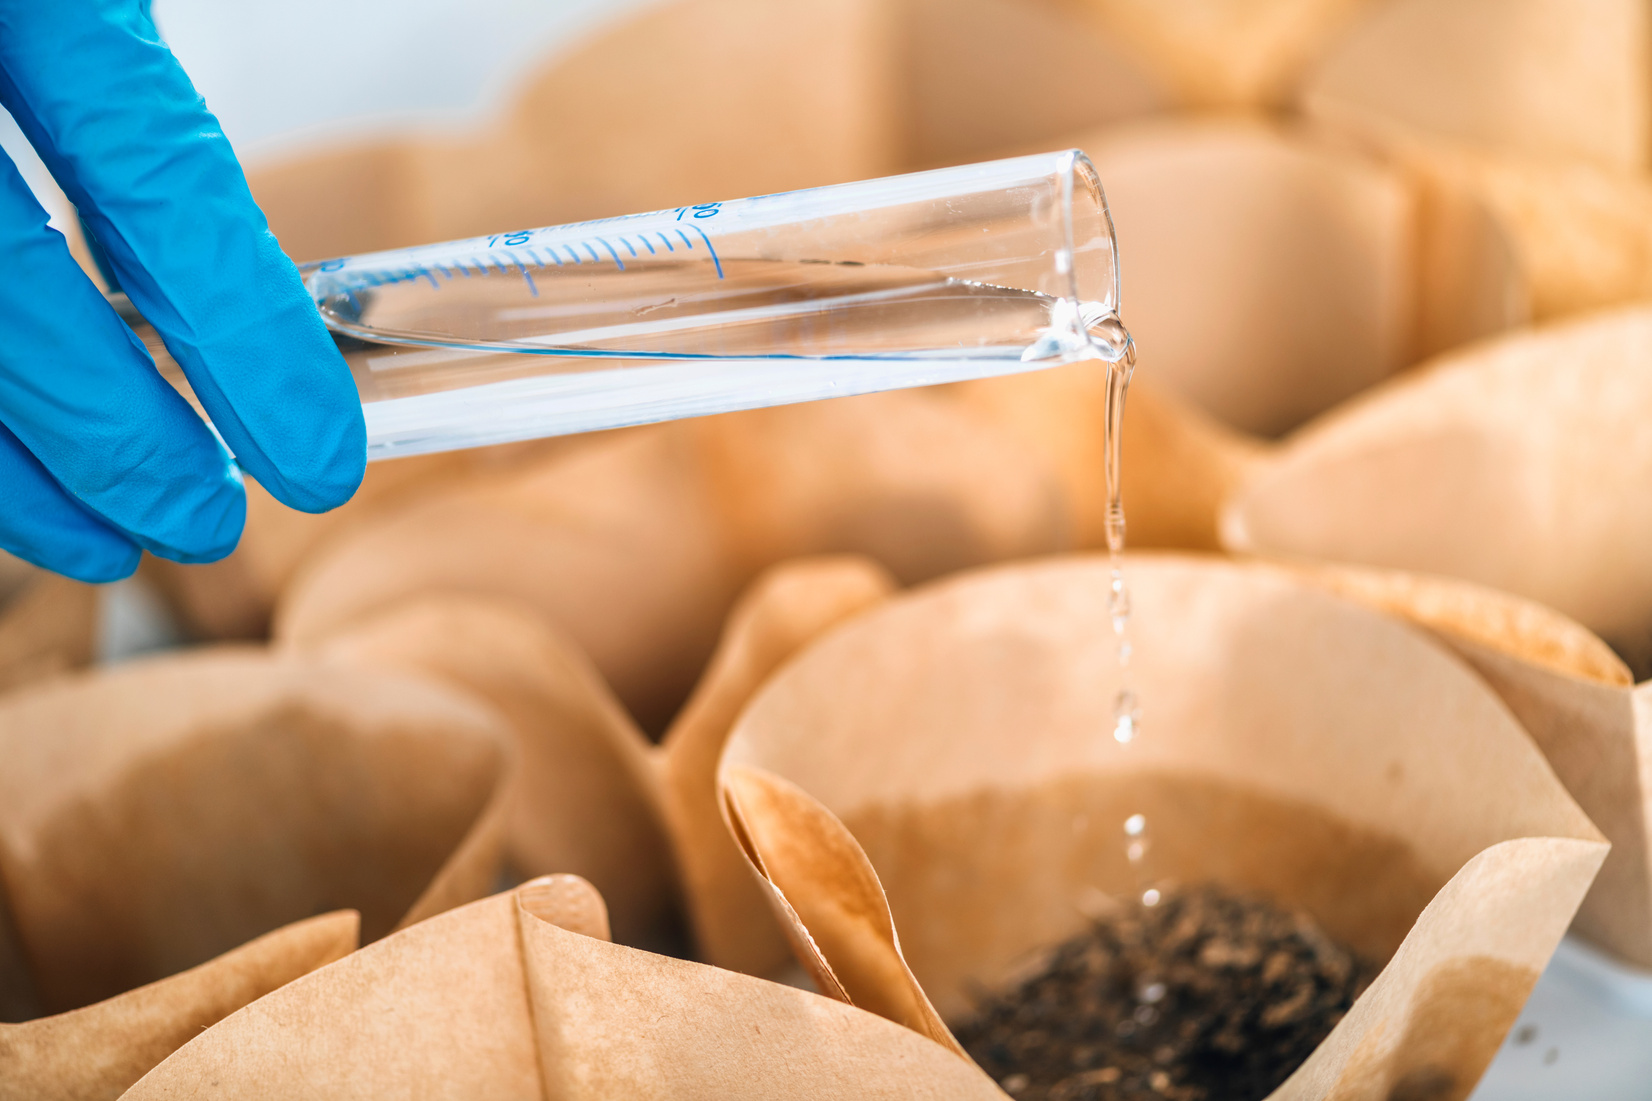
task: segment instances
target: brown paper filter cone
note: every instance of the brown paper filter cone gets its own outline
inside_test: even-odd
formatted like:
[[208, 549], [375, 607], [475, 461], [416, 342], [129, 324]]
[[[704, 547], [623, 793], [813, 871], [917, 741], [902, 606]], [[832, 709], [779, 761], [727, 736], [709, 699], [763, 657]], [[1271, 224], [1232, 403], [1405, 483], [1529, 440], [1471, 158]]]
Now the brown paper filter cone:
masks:
[[880, 1018], [814, 994], [742, 975], [607, 943], [600, 896], [575, 876], [552, 876], [419, 924], [263, 998], [195, 1039], [150, 1073], [126, 1096], [134, 1101], [189, 1097], [207, 1080], [221, 1099], [325, 1096], [330, 1098], [528, 1101], [598, 1098], [1002, 1098], [1002, 1094], [975, 1067], [932, 1042]]
[[423, 591], [445, 590], [519, 601], [553, 623], [584, 651], [645, 731], [662, 731], [704, 666], [724, 616], [742, 585], [771, 562], [801, 554], [846, 551], [869, 553], [904, 580], [920, 580], [961, 567], [1051, 549], [1065, 539], [1065, 509], [1054, 476], [1027, 447], [986, 430], [980, 418], [923, 394], [906, 392], [759, 411], [663, 426], [424, 499], [354, 532], [306, 568], [284, 597], [277, 618], [277, 636], [301, 644], [332, 634], [354, 619]]
[[[368, 940], [486, 893], [496, 874], [512, 748], [500, 720], [470, 699], [406, 677], [329, 667], [316, 661], [228, 649], [138, 662], [13, 693], [0, 709], [0, 869], [6, 925], [0, 932], [0, 990], [9, 1020], [80, 1011], [39, 1022], [53, 1044], [15, 1049], [38, 1056], [79, 1042], [125, 1064], [213, 1006], [219, 1014], [258, 992], [248, 969], [288, 977], [316, 964], [281, 963], [281, 946], [256, 952], [243, 964], [216, 962], [169, 987], [173, 976], [287, 923], [346, 906], [359, 912], [362, 935]], [[97, 1031], [134, 1014], [151, 1015], [144, 1030]], [[132, 1007], [106, 1000], [151, 982]]]
[[1368, 114], [1467, 143], [1538, 158], [1579, 158], [1634, 171], [1646, 167], [1652, 135], [1652, 22], [1641, 0], [1395, 0], [1370, 6], [1336, 42], [1306, 81], [1301, 96], [1311, 109]]
[[1158, 113], [1175, 106], [1173, 83], [1135, 50], [1128, 38], [1093, 18], [1082, 3], [1009, 0], [902, 0], [884, 7], [898, 12], [898, 37], [886, 61], [897, 79], [901, 167], [915, 169], [989, 159], [1008, 147], [1034, 143], [1043, 151], [1062, 147], [1066, 135], [1095, 126]]
[[394, 668], [443, 678], [488, 700], [512, 722], [522, 763], [510, 803], [509, 850], [515, 871], [529, 876], [566, 868], [602, 887], [616, 940], [641, 948], [671, 945], [685, 915], [699, 957], [724, 967], [764, 975], [786, 969], [793, 957], [720, 819], [715, 770], [727, 733], [750, 695], [774, 670], [814, 636], [885, 597], [894, 587], [886, 572], [869, 560], [846, 556], [786, 561], [762, 573], [738, 601], [696, 690], [658, 748], [651, 746], [579, 650], [523, 607], [459, 596], [414, 596], [317, 643], [314, 650], [329, 661]]
[[97, 623], [97, 592], [94, 587], [59, 577], [0, 552], [0, 691], [85, 665], [93, 655]]
[[[143, 574], [154, 582], [194, 637], [213, 639], [258, 639], [267, 636], [276, 599], [305, 561], [356, 524], [438, 488], [574, 448], [588, 441], [588, 437], [564, 437], [372, 463], [360, 488], [347, 504], [323, 514], [307, 514], [284, 506], [249, 477], [246, 484], [248, 511], [245, 529], [234, 553], [218, 562], [186, 565], [146, 556]], [[160, 362], [165, 349], [150, 348]]]
[[783, 934], [722, 820], [717, 790], [716, 769], [727, 735], [752, 694], [813, 638], [885, 600], [895, 587], [887, 573], [870, 560], [846, 557], [791, 560], [771, 568], [753, 582], [731, 613], [716, 651], [696, 690], [664, 739], [657, 755], [664, 811], [683, 886], [687, 915], [699, 957], [716, 965], [753, 974], [774, 975], [792, 960]]
[[[1268, 447], [1263, 441], [1227, 428], [1157, 384], [1155, 378], [1138, 374], [1130, 387], [1123, 438], [1122, 493], [1129, 502], [1129, 542], [1136, 547], [1218, 549], [1220, 507]], [[1105, 418], [1106, 372], [1094, 363], [956, 384], [945, 392], [1042, 457], [1058, 478], [1070, 518], [1072, 549], [1096, 549], [1106, 547]]]
[[656, 430], [627, 437], [448, 492], [434, 492], [350, 534], [304, 569], [279, 604], [274, 632], [280, 640], [303, 645], [334, 633], [354, 620], [422, 592], [443, 591], [521, 602], [560, 628], [587, 654], [632, 713], [659, 727], [686, 691], [715, 635], [717, 621], [740, 582], [691, 443], [676, 432]]
[[[428, 494], [359, 527], [311, 561], [284, 597], [276, 634], [287, 642], [306, 646], [416, 594], [437, 590], [523, 603], [581, 647], [644, 729], [662, 731], [706, 661], [724, 615], [742, 584], [768, 564], [798, 555], [846, 551], [869, 554], [908, 584], [987, 561], [1104, 542], [1105, 504], [1101, 448], [1105, 380], [1094, 366], [1082, 365], [1010, 379], [730, 415], [595, 440], [575, 452]], [[1261, 444], [1210, 422], [1148, 381], [1133, 398], [1125, 440], [1132, 539], [1144, 545], [1215, 547], [1218, 506], [1262, 452]]]
[[194, 968], [80, 1009], [19, 1024], [0, 1024], [0, 1100], [9, 1101], [112, 1101], [173, 1051], [233, 1011], [303, 975], [356, 949], [359, 917], [352, 911], [341, 911], [304, 920], [271, 932]]
[[1228, 547], [1453, 576], [1537, 600], [1581, 622], [1613, 645], [1642, 679], [1652, 673], [1652, 539], [1652, 433], [1646, 429], [1646, 410], [1652, 407], [1652, 311], [1635, 308], [1519, 335], [1463, 351], [1315, 422], [1259, 467], [1226, 507], [1224, 533]]
[[1411, 362], [1415, 318], [1416, 202], [1406, 177], [1375, 161], [1254, 120], [1222, 118], [1154, 122], [1070, 135], [1064, 140], [1088, 152], [1106, 189], [1126, 267], [1123, 316], [1139, 346], [1141, 373], [1232, 428], [1259, 435], [1276, 435]]
[[[1652, 285], [1652, 189], [1644, 178], [1652, 112], [1652, 21], [1640, 0], [1401, 0], [1374, 7], [1327, 58], [1303, 90], [1302, 105], [1309, 117], [1376, 150], [1414, 177], [1434, 218], [1423, 245], [1435, 274], [1461, 268], [1472, 256], [1480, 209], [1490, 219], [1492, 235], [1506, 240], [1520, 283], [1510, 288], [1540, 320], [1645, 298]], [[1420, 350], [1434, 353], [1489, 329], [1435, 324]]]
[[1428, 628], [1467, 660], [1508, 705], [1539, 746], [1564, 785], [1613, 846], [1575, 920], [1573, 929], [1606, 949], [1642, 966], [1652, 965], [1652, 825], [1648, 821], [1647, 758], [1652, 742], [1652, 684], [1634, 687], [1628, 668], [1603, 642], [1576, 622], [1531, 601], [1454, 579], [1345, 566], [1298, 566], [1302, 575], [1337, 592]]
[[[1379, 1098], [1430, 1081], [1441, 1096], [1465, 1097], [1493, 1054], [1598, 869], [1607, 848], [1498, 696], [1449, 650], [1416, 630], [1272, 569], [1203, 559], [1135, 557], [1125, 565], [1134, 601], [1132, 678], [1143, 707], [1140, 739], [1124, 748], [1110, 737], [1119, 676], [1108, 612], [1109, 575], [1105, 560], [1077, 559], [982, 571], [892, 601], [823, 638], [764, 686], [731, 735], [721, 768], [732, 823], [767, 867], [773, 889], [854, 998], [900, 1006], [922, 995], [950, 1022], [971, 1012], [971, 989], [999, 987], [1028, 956], [1084, 928], [1086, 915], [1149, 884], [1226, 884], [1300, 907], [1382, 973], [1278, 1095], [1295, 1097]], [[1143, 870], [1133, 874], [1125, 855], [1123, 821], [1144, 813], [1151, 846]], [[820, 814], [842, 821], [850, 843], [833, 842]]]
[[[1539, 321], [1643, 299], [1652, 291], [1652, 189], [1643, 173], [1587, 160], [1510, 153], [1443, 139], [1382, 116], [1354, 111], [1337, 102], [1311, 102], [1311, 116], [1326, 133], [1357, 143], [1406, 172], [1418, 186], [1431, 220], [1424, 237], [1426, 278], [1462, 282], [1478, 266], [1495, 276], [1495, 242], [1504, 241], [1516, 278], [1508, 282], [1506, 306], [1454, 292], [1463, 302], [1431, 321], [1435, 332], [1423, 351], [1440, 351], [1449, 347], [1453, 312], [1467, 311], [1467, 319], [1527, 311]], [[1491, 331], [1458, 321], [1459, 338]]]
[[538, 617], [522, 608], [494, 600], [436, 594], [417, 596], [372, 615], [317, 645], [316, 652], [331, 662], [396, 669], [445, 680], [488, 701], [512, 724], [520, 762], [509, 801], [508, 851], [512, 868], [523, 877], [558, 869], [581, 876], [602, 890], [616, 939], [631, 945], [658, 946], [670, 934], [677, 902], [671, 854], [661, 820], [650, 746], [585, 656]]
[[1076, 6], [1090, 10], [1103, 27], [1121, 37], [1144, 62], [1170, 84], [1180, 105], [1196, 107], [1246, 107], [1274, 105], [1289, 97], [1302, 71], [1369, 0], [1072, 0]]

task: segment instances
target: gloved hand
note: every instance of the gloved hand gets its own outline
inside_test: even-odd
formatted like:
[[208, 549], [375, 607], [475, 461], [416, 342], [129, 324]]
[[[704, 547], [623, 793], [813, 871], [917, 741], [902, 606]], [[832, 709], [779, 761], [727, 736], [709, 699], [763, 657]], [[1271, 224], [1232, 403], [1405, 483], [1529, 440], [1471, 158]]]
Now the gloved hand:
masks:
[[222, 130], [154, 28], [146, 0], [0, 0], [0, 102], [9, 110], [99, 241], [122, 288], [162, 337], [234, 457], [160, 375], [139, 342], [82, 272], [13, 164], [0, 155], [0, 546], [24, 559], [86, 581], [113, 580], [133, 572], [141, 548], [180, 562], [214, 561], [234, 549], [245, 520], [243, 468], [283, 503], [305, 511], [323, 511], [347, 501], [364, 475], [365, 431], [355, 386], [292, 265], [269, 232]]

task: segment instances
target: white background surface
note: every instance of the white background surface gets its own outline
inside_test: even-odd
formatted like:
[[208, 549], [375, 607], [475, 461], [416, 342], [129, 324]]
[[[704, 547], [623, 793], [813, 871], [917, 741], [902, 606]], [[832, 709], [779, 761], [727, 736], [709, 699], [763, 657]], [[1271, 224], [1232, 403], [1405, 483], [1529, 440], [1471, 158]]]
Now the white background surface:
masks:
[[[465, 125], [502, 103], [528, 68], [611, 19], [622, 18], [656, 0], [154, 0], [156, 20], [244, 160], [275, 156], [294, 144], [415, 125]], [[1475, 1097], [1475, 1101], [1518, 1101], [1652, 1099], [1652, 978], [1618, 968], [1581, 946], [1567, 942], [1546, 974]], [[177, 640], [161, 606], [135, 582], [107, 589], [103, 623], [103, 654], [111, 660]], [[0, 141], [53, 209], [62, 205], [10, 120], [0, 111]]]

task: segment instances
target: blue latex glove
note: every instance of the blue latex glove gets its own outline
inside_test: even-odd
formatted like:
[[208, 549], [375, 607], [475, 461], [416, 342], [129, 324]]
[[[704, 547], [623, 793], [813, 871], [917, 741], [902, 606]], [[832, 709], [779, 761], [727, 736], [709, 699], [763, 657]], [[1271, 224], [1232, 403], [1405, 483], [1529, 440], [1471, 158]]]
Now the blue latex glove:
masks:
[[24, 559], [83, 580], [110, 581], [133, 572], [141, 548], [183, 563], [215, 560], [235, 549], [246, 515], [242, 468], [281, 501], [302, 511], [323, 511], [347, 501], [364, 475], [365, 431], [357, 392], [295, 270], [270, 233], [222, 131], [165, 45], [140, 0], [0, 0], [0, 102], [9, 110], [99, 241], [122, 288], [160, 335], [235, 458], [158, 373], [140, 343], [81, 271], [12, 163], [0, 155], [0, 546]]

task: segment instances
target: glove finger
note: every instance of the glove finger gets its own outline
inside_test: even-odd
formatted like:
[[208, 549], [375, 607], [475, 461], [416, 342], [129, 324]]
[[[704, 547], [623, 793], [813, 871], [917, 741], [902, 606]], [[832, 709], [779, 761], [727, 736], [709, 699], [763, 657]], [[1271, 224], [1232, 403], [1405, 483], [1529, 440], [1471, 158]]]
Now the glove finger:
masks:
[[115, 581], [130, 575], [136, 568], [141, 556], [138, 546], [75, 502], [12, 433], [0, 425], [0, 548], [34, 564], [85, 582]]
[[245, 500], [238, 469], [208, 427], [163, 379], [138, 341], [75, 263], [62, 236], [47, 227], [47, 217], [10, 160], [0, 156], [0, 263], [7, 274], [0, 282], [0, 420], [66, 492], [132, 540], [159, 555], [182, 561], [213, 560], [234, 549], [244, 522]]
[[292, 263], [281, 252], [250, 194], [229, 142], [143, 11], [133, 0], [76, 0], [70, 3], [0, 0], [0, 96], [93, 230], [124, 289], [184, 370], [197, 396], [240, 464], [285, 504], [308, 511], [322, 511], [347, 501], [361, 480], [365, 461], [365, 431], [358, 394]]

